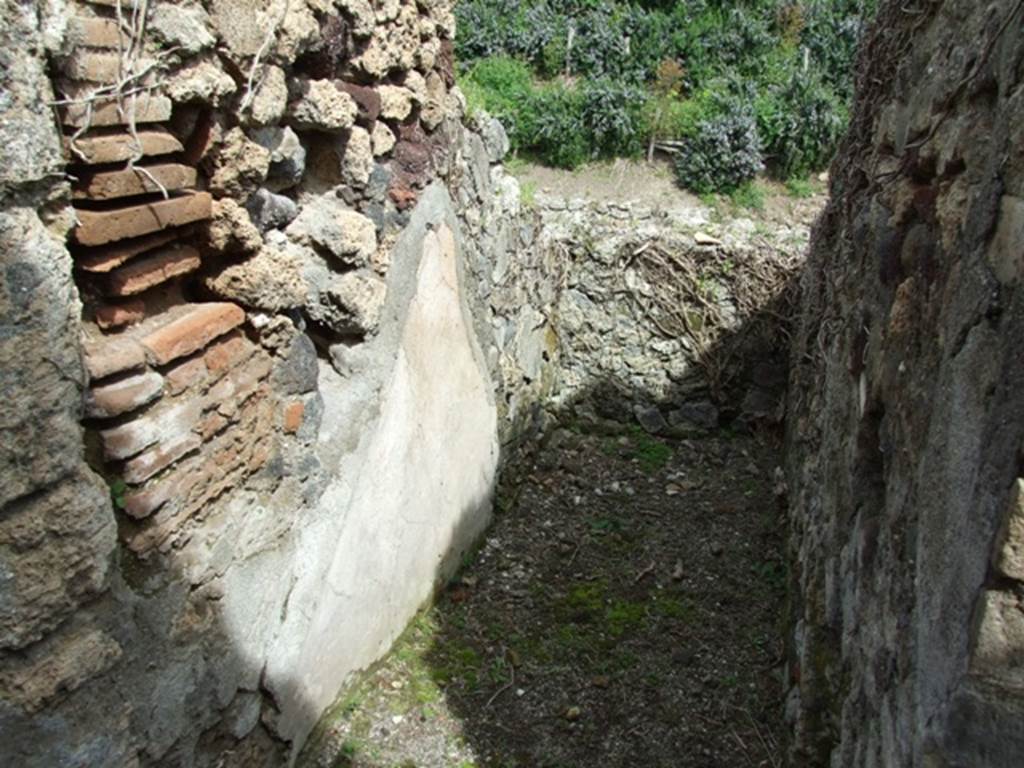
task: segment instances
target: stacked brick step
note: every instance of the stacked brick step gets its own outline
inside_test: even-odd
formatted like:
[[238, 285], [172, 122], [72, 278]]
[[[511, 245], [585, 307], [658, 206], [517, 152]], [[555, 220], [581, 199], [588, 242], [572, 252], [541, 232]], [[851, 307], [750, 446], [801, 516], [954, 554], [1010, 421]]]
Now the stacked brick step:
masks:
[[[201, 267], [201, 255], [192, 241], [195, 226], [211, 216], [211, 195], [197, 189], [197, 170], [181, 161], [183, 145], [167, 126], [173, 106], [170, 100], [152, 90], [136, 96], [63, 105], [60, 110], [76, 221], [70, 246], [85, 307], [85, 364], [91, 381], [84, 406], [106, 474], [114, 483], [116, 501], [130, 519], [122, 527], [129, 547], [140, 553], [165, 544], [172, 532], [210, 500], [260, 467], [267, 460], [275, 410], [269, 391], [270, 358], [244, 334], [245, 311], [234, 303], [189, 303], [184, 281]], [[66, 98], [89, 93], [119, 77], [124, 35], [113, 13], [115, 3], [92, 1], [71, 24], [76, 47], [60, 67], [63, 77], [54, 84]]]

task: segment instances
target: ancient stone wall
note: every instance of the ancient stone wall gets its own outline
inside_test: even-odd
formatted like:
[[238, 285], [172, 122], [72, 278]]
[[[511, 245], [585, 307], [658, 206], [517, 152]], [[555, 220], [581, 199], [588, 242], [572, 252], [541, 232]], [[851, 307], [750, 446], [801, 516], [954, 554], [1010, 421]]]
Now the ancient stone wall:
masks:
[[802, 326], [796, 338], [791, 382], [789, 451], [794, 599], [787, 710], [795, 731], [790, 756], [794, 765], [871, 766], [1014, 766], [1024, 753], [1024, 656], [1024, 611], [1022, 605], [1020, 476], [1024, 473], [1024, 359], [1019, 348], [1024, 335], [1024, 133], [1024, 15], [1019, 1], [885, 4], [861, 54], [854, 124], [833, 170], [832, 201], [818, 227], [802, 287]]
[[3, 343], [5, 415], [0, 522], [1, 615], [0, 732], [13, 765], [271, 765], [290, 755], [348, 678], [379, 656], [486, 523], [498, 452], [494, 394], [469, 305], [461, 231], [444, 179], [455, 178], [448, 152], [462, 137], [461, 104], [452, 86], [452, 16], [447, 4], [424, 2], [146, 2], [11, 3], [4, 6], [5, 63], [3, 217], [4, 256]]
[[[729, 392], [748, 395], [741, 410], [755, 418], [778, 418], [780, 344], [769, 311], [799, 262], [800, 228], [781, 227], [749, 246], [753, 223], [540, 197], [529, 205], [501, 163], [509, 144], [497, 122], [468, 117], [453, 78], [451, 8], [441, 0], [245, 0], [24, 2], [3, 6], [2, 190], [0, 229], [5, 251], [0, 343], [5, 398], [0, 489], [0, 741], [17, 766], [275, 765], [294, 757], [316, 720], [357, 672], [376, 660], [454, 568], [487, 523], [498, 463], [511, 449], [565, 417], [639, 422], [654, 433], [713, 428]], [[750, 276], [771, 271], [771, 291], [751, 291]], [[765, 257], [776, 248], [787, 254], [773, 266]]]

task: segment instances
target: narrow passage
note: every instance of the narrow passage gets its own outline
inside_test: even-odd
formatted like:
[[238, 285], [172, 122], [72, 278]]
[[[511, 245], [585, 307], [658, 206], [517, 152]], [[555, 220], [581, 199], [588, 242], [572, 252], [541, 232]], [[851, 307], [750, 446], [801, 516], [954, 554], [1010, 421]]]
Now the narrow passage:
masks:
[[377, 768], [570, 768], [590, 766], [772, 766], [780, 764], [782, 646], [779, 634], [785, 577], [782, 555], [784, 520], [773, 486], [779, 451], [773, 439], [721, 432], [698, 439], [665, 442], [638, 431], [603, 436], [559, 429], [538, 456], [508, 468], [497, 500], [496, 519], [475, 557], [468, 561], [434, 608], [419, 616], [390, 654], [323, 722], [303, 756], [305, 766]]

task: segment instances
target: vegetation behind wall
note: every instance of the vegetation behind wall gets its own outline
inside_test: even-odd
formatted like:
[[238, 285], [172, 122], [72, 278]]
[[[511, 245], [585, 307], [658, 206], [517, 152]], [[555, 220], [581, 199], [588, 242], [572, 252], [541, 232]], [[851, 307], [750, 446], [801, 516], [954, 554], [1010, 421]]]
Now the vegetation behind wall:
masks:
[[514, 150], [530, 151], [547, 164], [572, 168], [599, 156], [652, 155], [656, 149], [675, 155], [679, 183], [697, 192], [730, 191], [764, 169], [783, 179], [803, 176], [828, 164], [846, 122], [852, 91], [853, 60], [865, 18], [874, 11], [875, 0], [690, 0], [683, 2], [608, 0], [463, 0], [457, 6], [457, 52], [461, 65], [461, 84], [472, 108], [482, 108], [499, 117], [508, 129]]

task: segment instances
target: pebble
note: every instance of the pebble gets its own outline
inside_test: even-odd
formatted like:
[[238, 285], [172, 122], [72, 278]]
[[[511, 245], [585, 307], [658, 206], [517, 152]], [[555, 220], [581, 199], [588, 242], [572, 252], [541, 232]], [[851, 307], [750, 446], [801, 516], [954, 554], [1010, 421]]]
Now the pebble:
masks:
[[570, 706], [565, 710], [564, 714], [564, 718], [570, 722], [578, 720], [581, 715], [581, 709], [577, 706]]

